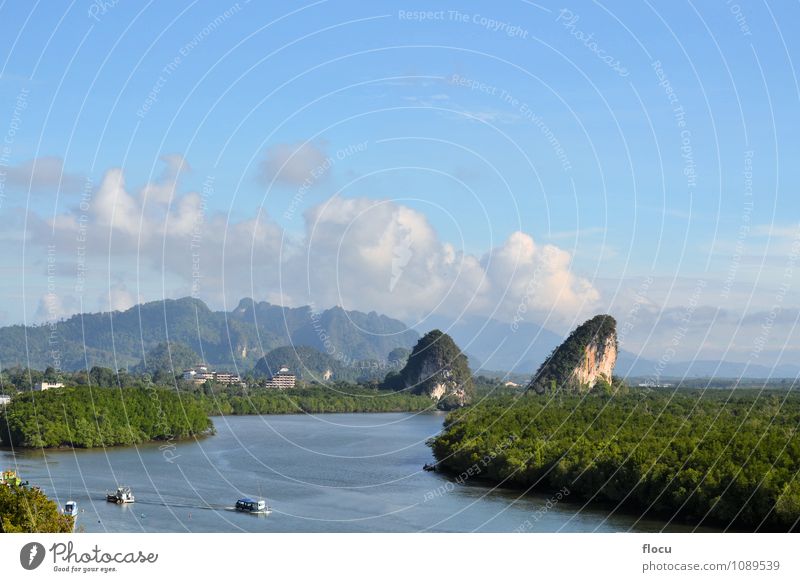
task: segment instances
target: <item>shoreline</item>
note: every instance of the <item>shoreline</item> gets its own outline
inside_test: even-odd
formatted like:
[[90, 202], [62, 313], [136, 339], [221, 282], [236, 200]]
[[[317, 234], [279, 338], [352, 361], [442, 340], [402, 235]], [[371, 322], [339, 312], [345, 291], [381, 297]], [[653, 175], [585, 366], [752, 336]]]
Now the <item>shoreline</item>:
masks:
[[[614, 503], [601, 501], [591, 501], [570, 493], [556, 502], [570, 506], [585, 505], [584, 509], [595, 511], [613, 511], [609, 516], [616, 515], [623, 517], [636, 517], [644, 521], [659, 522], [669, 526], [692, 528], [703, 530], [690, 533], [750, 533], [745, 530], [729, 528], [723, 528], [724, 524], [712, 523], [700, 525], [676, 519], [669, 519], [673, 516], [654, 513], [640, 514], [636, 508], [626, 505], [622, 505], [618, 507]], [[551, 498], [563, 491], [539, 487], [532, 488], [501, 483], [489, 478], [477, 476], [471, 477], [460, 484], [455, 478], [464, 473], [454, 470], [439, 466], [437, 461], [435, 472], [445, 477], [450, 482], [466, 487], [490, 487], [494, 490], [508, 493], [519, 494], [519, 498], [537, 497], [547, 497]], [[754, 533], [773, 533], [768, 531]]]
[[21, 446], [7, 445], [0, 442], [0, 451], [7, 451], [13, 453], [18, 451], [25, 452], [41, 451], [42, 452], [80, 451], [84, 450], [87, 451], [101, 449], [121, 449], [147, 445], [161, 445], [165, 443], [184, 443], [189, 441], [210, 438], [216, 434], [216, 428], [212, 427], [210, 430], [200, 434], [177, 438], [148, 440], [136, 443], [108, 445], [102, 445], [90, 447], [63, 446], [51, 447]]
[[[35, 447], [6, 445], [0, 441], [0, 451], [7, 451], [11, 453], [20, 452], [27, 453], [39, 451], [45, 452], [89, 451], [101, 449], [121, 449], [145, 446], [161, 446], [167, 443], [183, 444], [191, 441], [202, 440], [216, 436], [216, 426], [203, 434], [195, 435], [179, 438], [148, 440], [137, 443], [108, 445], [102, 445], [90, 447], [61, 446], [55, 447]], [[217, 414], [209, 415], [209, 419], [232, 417], [294, 416], [303, 415], [311, 416], [328, 415], [368, 415], [400, 414], [417, 415], [422, 414], [446, 417], [447, 411], [435, 410], [411, 411], [406, 410], [373, 412], [369, 411], [355, 412], [310, 412], [300, 411], [288, 413], [250, 414]]]

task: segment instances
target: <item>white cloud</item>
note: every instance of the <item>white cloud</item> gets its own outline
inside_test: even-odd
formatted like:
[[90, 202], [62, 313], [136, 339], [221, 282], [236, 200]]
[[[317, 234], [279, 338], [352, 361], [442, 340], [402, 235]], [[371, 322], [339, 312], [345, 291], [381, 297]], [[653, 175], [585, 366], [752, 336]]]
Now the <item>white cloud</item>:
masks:
[[38, 193], [54, 193], [58, 191], [67, 192], [79, 192], [83, 187], [85, 180], [82, 176], [65, 172], [63, 160], [59, 157], [49, 156], [44, 156], [26, 161], [6, 169], [6, 179], [9, 186], [25, 192]]
[[67, 276], [65, 286], [72, 287], [80, 279], [80, 287], [99, 301], [97, 305], [86, 305], [87, 309], [123, 309], [142, 299], [127, 292], [126, 287], [112, 287], [109, 306], [109, 279], [136, 289], [149, 301], [165, 295], [184, 296], [192, 294], [218, 304], [224, 292], [223, 274], [232, 282], [233, 292], [250, 294], [250, 273], [257, 279], [262, 271], [277, 272], [278, 254], [282, 231], [265, 217], [230, 223], [224, 213], [208, 213], [202, 196], [196, 192], [175, 193], [175, 189], [186, 163], [177, 158], [165, 158], [167, 168], [158, 179], [133, 192], [128, 188], [123, 170], [114, 168], [107, 171], [88, 204], [46, 220], [33, 213], [29, 215], [30, 244], [53, 245], [57, 248], [57, 273], [74, 273], [72, 280]]
[[136, 297], [127, 287], [124, 283], [119, 282], [111, 285], [106, 292], [102, 293], [98, 299], [98, 304], [107, 306], [102, 311], [122, 311], [126, 310], [140, 302]]
[[40, 297], [35, 314], [36, 318], [41, 321], [54, 322], [67, 317], [75, 313], [78, 309], [78, 302], [74, 297], [53, 292], [49, 292]]
[[307, 280], [311, 295], [325, 298], [324, 302], [340, 304], [350, 308], [372, 309], [408, 319], [423, 317], [432, 313], [451, 316], [467, 313], [493, 314], [500, 319], [510, 320], [524, 303], [524, 310], [552, 312], [558, 317], [584, 312], [596, 305], [599, 295], [590, 282], [571, 273], [569, 253], [553, 245], [537, 245], [531, 236], [516, 231], [500, 246], [489, 250], [481, 258], [465, 253], [442, 241], [423, 214], [394, 202], [361, 198], [349, 199], [336, 196], [306, 213], [308, 265]]
[[191, 168], [183, 156], [179, 154], [168, 154], [159, 158], [165, 163], [165, 167], [158, 180], [149, 184], [143, 189], [142, 196], [144, 200], [160, 203], [169, 203], [175, 194], [175, 190], [179, 179], [184, 173], [191, 171]]
[[[225, 214], [207, 212], [202, 196], [195, 192], [174, 193], [185, 161], [172, 159], [159, 179], [132, 193], [120, 168], [107, 171], [87, 209], [57, 215], [52, 223], [32, 215], [33, 243], [58, 245], [60, 262], [76, 256], [79, 236], [83, 232], [88, 275], [102, 309], [109, 308], [108, 279], [112, 275], [119, 284], [111, 289], [110, 309], [124, 309], [140, 299], [127, 290], [135, 288], [149, 299], [156, 298], [141, 289], [154, 289], [172, 296], [193, 294], [214, 304], [235, 303], [241, 296], [253, 296], [288, 305], [313, 304], [320, 308], [338, 304], [353, 309], [378, 311], [413, 322], [428, 315], [488, 314], [510, 321], [521, 308], [572, 318], [594, 307], [600, 295], [590, 282], [570, 272], [571, 254], [551, 244], [536, 244], [531, 236], [518, 231], [497, 247], [476, 256], [443, 241], [423, 213], [393, 201], [335, 196], [305, 212], [305, 235], [291, 239], [277, 224], [262, 213], [253, 218], [231, 222]], [[170, 196], [153, 194], [170, 188]]]
[[291, 186], [298, 187], [308, 180], [316, 182], [323, 178], [329, 165], [328, 158], [323, 145], [310, 142], [298, 142], [272, 145], [266, 152], [260, 166], [260, 177], [263, 183], [269, 185], [275, 182]]

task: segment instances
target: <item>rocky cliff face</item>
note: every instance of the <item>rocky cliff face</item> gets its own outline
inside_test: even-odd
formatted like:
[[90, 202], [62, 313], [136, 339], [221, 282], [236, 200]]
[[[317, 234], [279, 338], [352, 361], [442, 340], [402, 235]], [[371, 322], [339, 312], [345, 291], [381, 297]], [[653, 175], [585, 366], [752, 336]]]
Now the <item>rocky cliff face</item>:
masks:
[[412, 393], [429, 395], [436, 402], [439, 409], [451, 409], [463, 406], [469, 403], [473, 395], [473, 387], [471, 374], [466, 356], [462, 353], [450, 337], [439, 330], [433, 330], [420, 339], [414, 348], [405, 366], [399, 373], [388, 375], [385, 384], [386, 389], [406, 390]]
[[563, 390], [573, 392], [587, 392], [601, 382], [611, 383], [618, 352], [616, 328], [616, 321], [610, 315], [598, 315], [579, 326], [548, 358], [540, 367], [531, 382], [528, 389], [540, 394], [555, 390]]
[[579, 384], [591, 388], [601, 379], [611, 382], [613, 372], [617, 357], [617, 344], [616, 333], [602, 340], [592, 341], [585, 349], [585, 356], [583, 360], [576, 368], [574, 375]]

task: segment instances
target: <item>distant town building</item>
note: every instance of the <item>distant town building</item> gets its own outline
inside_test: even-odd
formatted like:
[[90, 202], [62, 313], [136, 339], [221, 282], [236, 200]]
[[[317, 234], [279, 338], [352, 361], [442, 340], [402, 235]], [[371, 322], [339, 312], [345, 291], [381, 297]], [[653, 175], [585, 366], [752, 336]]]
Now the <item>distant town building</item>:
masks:
[[642, 382], [637, 385], [638, 387], [651, 388], [667, 388], [672, 387], [672, 384], [668, 383], [646, 382]]
[[42, 381], [44, 382], [39, 382], [34, 385], [34, 391], [44, 391], [53, 388], [59, 388], [64, 387], [64, 384], [60, 382], [51, 383]]
[[10, 403], [11, 399], [11, 397], [6, 395], [0, 395], [0, 407], [5, 406]]
[[505, 381], [503, 385], [507, 387], [518, 387], [521, 385], [517, 383], [512, 381]]
[[206, 365], [198, 365], [193, 368], [185, 370], [182, 375], [183, 380], [196, 384], [202, 384], [207, 381], [210, 380], [223, 384], [230, 385], [237, 384], [244, 385], [240, 376], [238, 375], [226, 372], [216, 372], [210, 371]]
[[207, 380], [213, 379], [214, 375], [208, 368], [206, 365], [198, 365], [194, 367], [186, 370], [185, 369], [182, 375], [182, 379], [194, 383], [201, 384]]
[[265, 384], [266, 388], [285, 389], [290, 389], [295, 387], [296, 379], [295, 375], [291, 373], [287, 367], [281, 367], [277, 374], [273, 375]]
[[218, 372], [214, 374], [214, 380], [219, 383], [228, 385], [239, 384], [243, 384], [242, 380], [240, 376], [236, 374], [225, 372]]

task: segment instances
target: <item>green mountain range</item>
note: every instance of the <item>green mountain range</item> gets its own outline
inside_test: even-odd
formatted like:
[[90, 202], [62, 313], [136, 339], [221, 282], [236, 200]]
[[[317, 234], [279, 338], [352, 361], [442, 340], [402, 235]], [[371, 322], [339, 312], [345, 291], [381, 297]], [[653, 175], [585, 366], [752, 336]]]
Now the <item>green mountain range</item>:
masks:
[[336, 307], [317, 313], [308, 306], [289, 308], [243, 298], [233, 311], [212, 311], [203, 301], [189, 297], [144, 303], [123, 311], [76, 315], [54, 323], [31, 326], [15, 325], [0, 328], [0, 366], [7, 368], [17, 365], [41, 370], [50, 366], [66, 370], [77, 370], [98, 365], [114, 369], [133, 367], [146, 368], [143, 359], [160, 351], [159, 347], [167, 343], [184, 345], [210, 364], [221, 368], [235, 365], [242, 370], [252, 369], [261, 357], [277, 347], [291, 345], [312, 347], [342, 362], [367, 360], [386, 361], [388, 354], [396, 348], [411, 348], [420, 336], [399, 321], [380, 314], [349, 311]]

